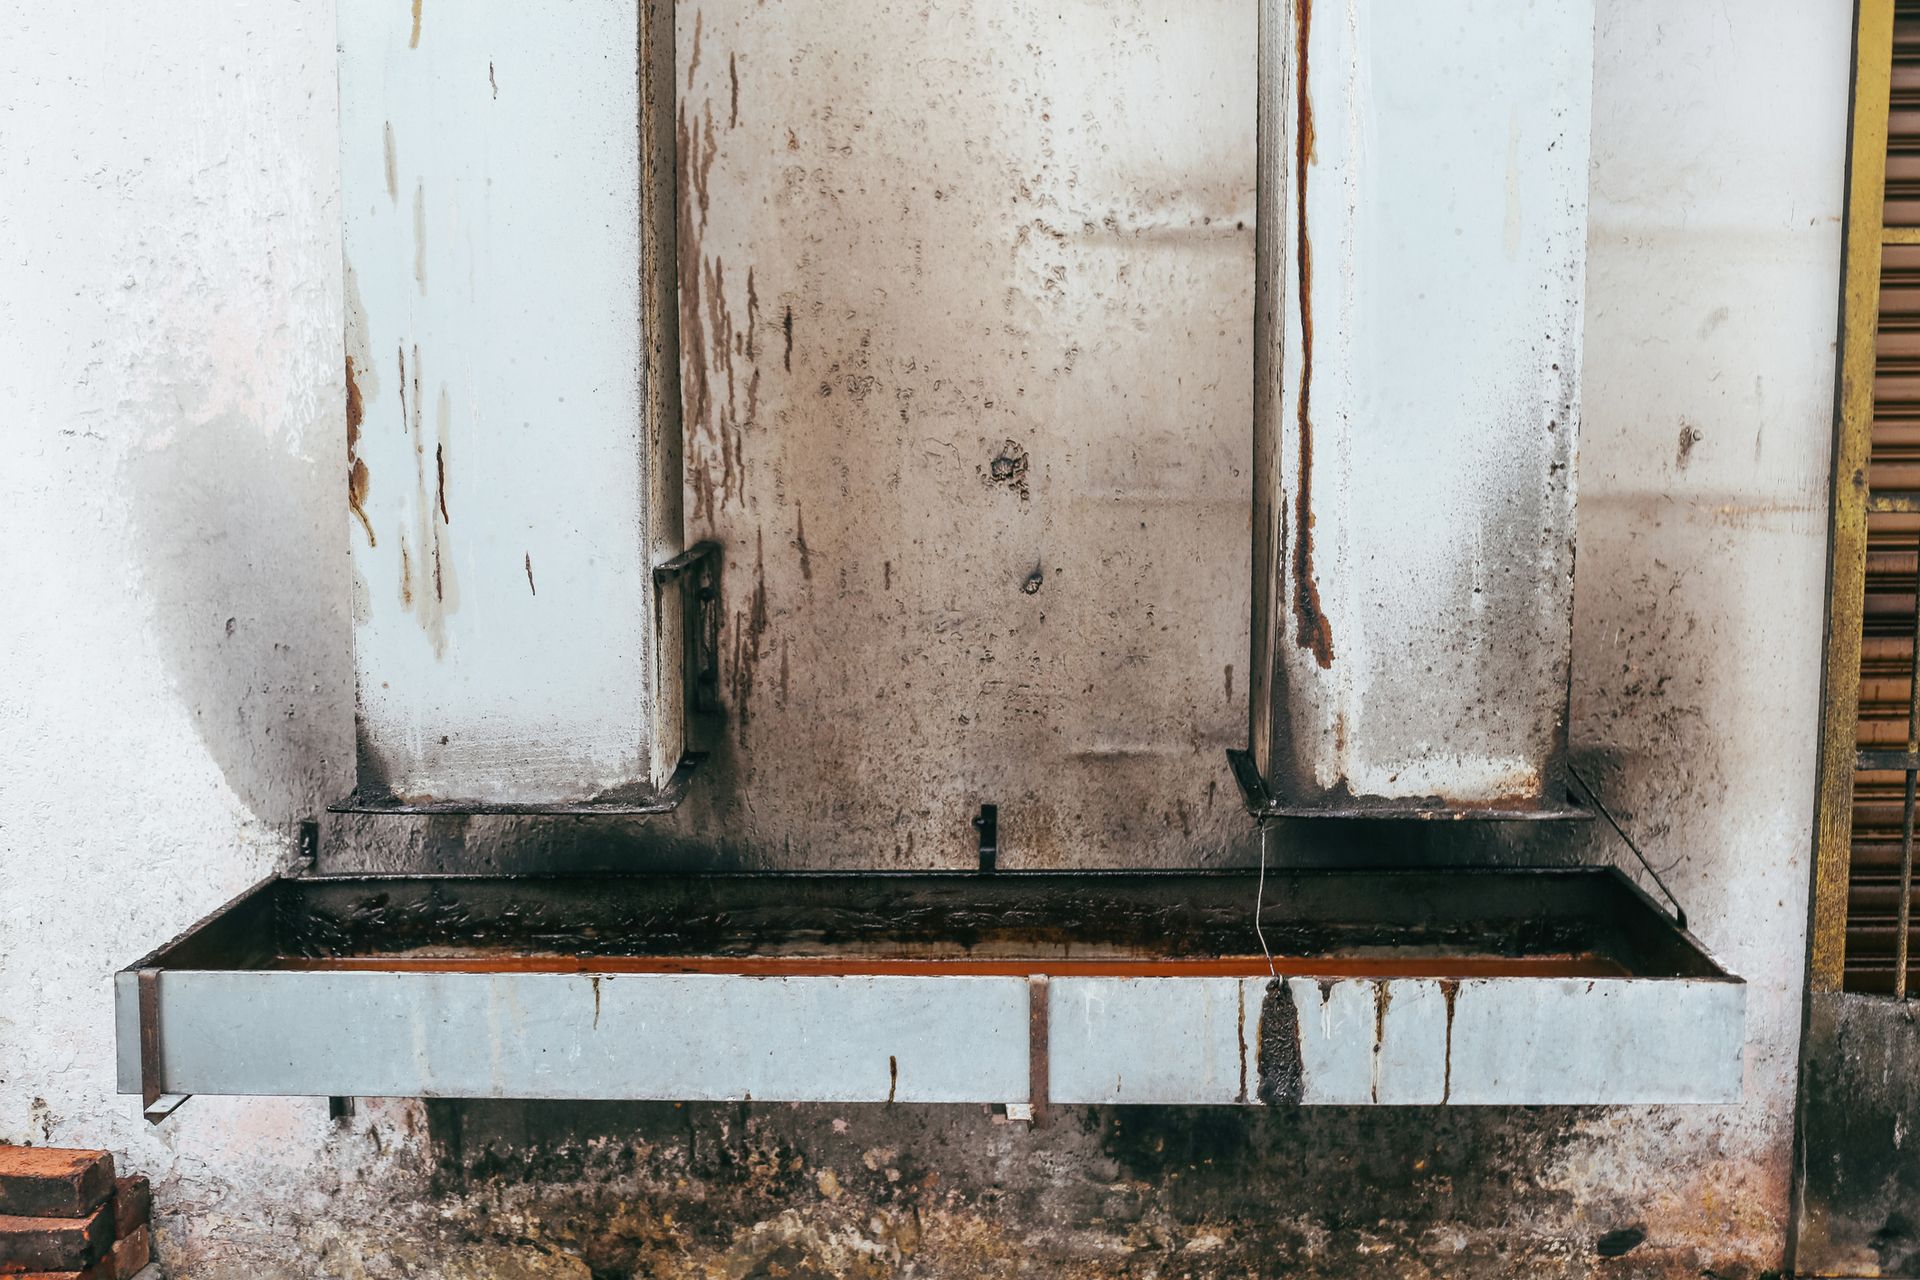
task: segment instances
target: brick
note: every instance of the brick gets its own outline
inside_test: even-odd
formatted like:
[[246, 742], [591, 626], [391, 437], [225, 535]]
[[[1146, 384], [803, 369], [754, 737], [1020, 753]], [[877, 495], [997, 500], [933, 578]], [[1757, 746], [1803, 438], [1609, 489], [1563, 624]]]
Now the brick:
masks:
[[132, 1280], [151, 1260], [151, 1238], [149, 1228], [143, 1225], [132, 1232], [116, 1240], [112, 1247], [111, 1256], [113, 1280]]
[[0, 1215], [77, 1218], [89, 1215], [105, 1201], [114, 1189], [114, 1168], [112, 1155], [106, 1151], [0, 1145]]
[[0, 1216], [0, 1273], [9, 1270], [83, 1271], [108, 1255], [113, 1239], [113, 1207], [104, 1203], [89, 1216], [82, 1218], [39, 1217], [11, 1215]]
[[149, 1225], [151, 1213], [151, 1193], [148, 1179], [140, 1174], [116, 1179], [113, 1196], [114, 1212], [114, 1234], [117, 1239], [124, 1238]]

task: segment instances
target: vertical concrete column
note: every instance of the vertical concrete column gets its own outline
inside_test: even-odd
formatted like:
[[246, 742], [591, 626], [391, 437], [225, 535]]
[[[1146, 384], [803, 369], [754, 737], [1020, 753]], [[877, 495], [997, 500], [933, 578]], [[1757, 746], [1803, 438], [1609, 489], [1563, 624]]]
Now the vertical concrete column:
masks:
[[673, 25], [671, 0], [460, 0], [341, 0], [338, 13], [346, 306], [347, 430], [360, 752], [358, 801], [371, 805], [536, 808], [593, 802], [646, 804], [668, 780], [683, 754], [679, 591], [655, 587], [653, 569], [683, 547], [674, 233]]
[[1305, 811], [1530, 811], [1558, 804], [1566, 739], [1593, 38], [1591, 2], [1527, 6], [1468, 0], [1389, 6], [1363, 0], [1264, 0], [1261, 17], [1252, 724], [1252, 760], [1278, 806]]

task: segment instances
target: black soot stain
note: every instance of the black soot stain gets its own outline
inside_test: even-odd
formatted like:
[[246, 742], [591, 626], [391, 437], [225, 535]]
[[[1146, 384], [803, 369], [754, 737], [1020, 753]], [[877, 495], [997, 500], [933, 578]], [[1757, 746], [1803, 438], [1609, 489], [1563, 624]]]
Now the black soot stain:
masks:
[[1269, 981], [1262, 1004], [1258, 1033], [1258, 1100], [1268, 1106], [1299, 1106], [1303, 1096], [1304, 1078], [1300, 1047], [1300, 1032], [1298, 1011], [1287, 978], [1274, 978]]

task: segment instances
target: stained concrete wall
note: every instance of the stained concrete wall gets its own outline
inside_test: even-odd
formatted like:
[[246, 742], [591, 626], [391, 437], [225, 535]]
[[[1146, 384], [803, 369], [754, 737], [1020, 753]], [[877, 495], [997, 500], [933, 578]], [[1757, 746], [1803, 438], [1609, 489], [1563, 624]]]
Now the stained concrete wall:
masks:
[[[0, 1139], [109, 1145], [155, 1176], [162, 1257], [193, 1276], [966, 1273], [1245, 1275], [1295, 1263], [1304, 1274], [1759, 1274], [1782, 1261], [1805, 918], [1849, 27], [1848, 5], [1600, 3], [1571, 739], [1576, 759], [1662, 862], [1705, 944], [1751, 984], [1746, 1101], [1726, 1108], [1281, 1114], [1083, 1110], [1034, 1135], [967, 1110], [376, 1105], [335, 1126], [318, 1100], [197, 1100], [155, 1132], [112, 1092], [108, 974], [290, 856], [291, 824], [350, 785], [352, 744], [332, 6], [320, 1], [158, 8], [116, 1], [22, 9], [0, 49], [0, 393], [9, 409], [0, 479], [0, 743]], [[1219, 753], [1244, 739], [1253, 159], [1253, 4], [846, 6], [713, 0], [681, 6], [689, 528], [727, 545], [726, 723], [714, 767], [685, 812], [659, 826], [507, 820], [329, 824], [327, 866], [502, 868], [598, 864], [953, 865], [969, 858], [973, 805], [1000, 802], [1008, 866], [1246, 861], [1254, 852]], [[1278, 835], [1276, 859], [1556, 860], [1617, 858], [1599, 830], [1577, 840], [1372, 829]]]
[[1804, 1178], [1795, 1263], [1804, 1273], [1823, 1276], [1910, 1275], [1920, 1271], [1920, 1155], [1910, 1144], [1912, 1119], [1920, 1113], [1920, 1030], [1911, 1007], [1881, 997], [1821, 992], [1810, 1001], [1804, 1078], [1800, 1167]]

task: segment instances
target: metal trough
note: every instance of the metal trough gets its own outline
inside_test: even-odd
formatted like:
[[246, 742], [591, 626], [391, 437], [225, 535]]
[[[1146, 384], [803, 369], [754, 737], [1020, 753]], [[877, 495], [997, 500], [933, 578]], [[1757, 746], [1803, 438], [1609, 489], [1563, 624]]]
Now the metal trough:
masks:
[[236, 1094], [887, 1102], [1254, 1104], [1570, 1104], [1737, 1101], [1741, 1088], [1745, 990], [1617, 872], [1438, 869], [1434, 871], [1292, 870], [1267, 874], [1258, 933], [1253, 873], [742, 874], [543, 878], [307, 878], [269, 880], [116, 977], [120, 1091], [146, 1096]]

